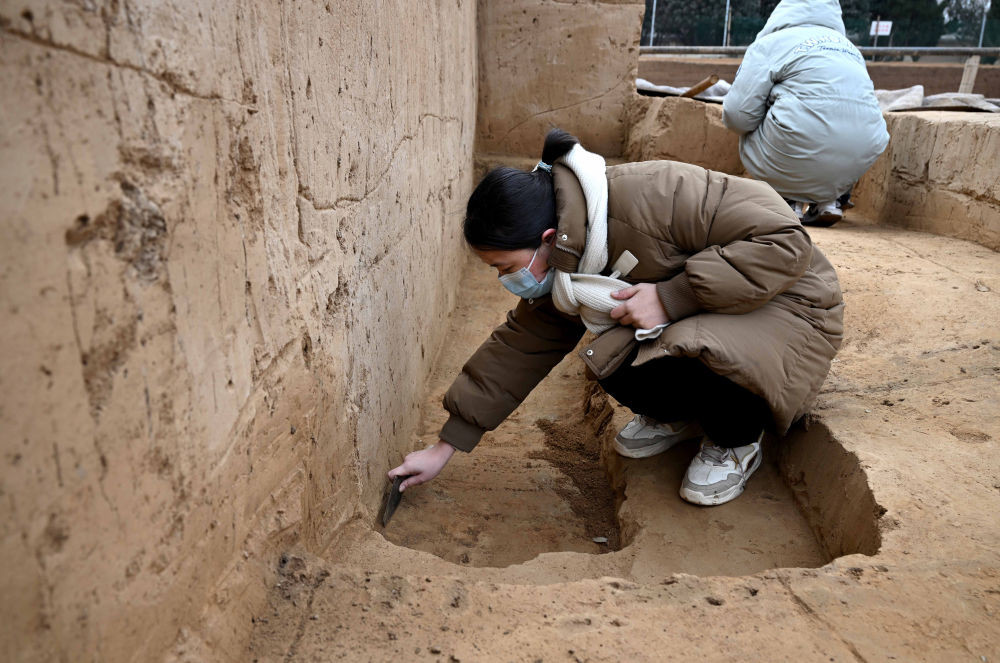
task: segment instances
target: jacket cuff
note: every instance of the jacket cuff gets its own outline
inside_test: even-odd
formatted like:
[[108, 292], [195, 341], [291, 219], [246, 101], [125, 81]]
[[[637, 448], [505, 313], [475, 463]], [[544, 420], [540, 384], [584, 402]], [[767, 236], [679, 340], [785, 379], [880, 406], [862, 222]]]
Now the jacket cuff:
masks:
[[657, 283], [656, 287], [659, 298], [670, 320], [676, 321], [697, 313], [701, 308], [685, 271], [669, 280]]
[[471, 452], [478, 443], [486, 430], [466, 421], [457, 415], [451, 414], [448, 420], [442, 428], [439, 437], [444, 441], [459, 450], [466, 452]]

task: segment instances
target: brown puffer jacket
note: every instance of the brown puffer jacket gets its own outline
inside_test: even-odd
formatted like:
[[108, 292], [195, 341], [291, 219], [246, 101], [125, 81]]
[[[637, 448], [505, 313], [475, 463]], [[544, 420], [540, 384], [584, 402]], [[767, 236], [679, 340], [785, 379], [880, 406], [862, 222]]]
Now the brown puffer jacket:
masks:
[[[697, 357], [711, 369], [764, 398], [770, 406], [777, 432], [782, 433], [811, 406], [842, 340], [844, 304], [835, 271], [780, 196], [767, 184], [672, 161], [655, 161], [607, 167], [609, 267], [627, 249], [639, 262], [624, 281], [654, 283], [672, 324], [657, 338], [640, 344], [636, 365], [664, 356]], [[579, 318], [558, 312], [549, 295], [532, 300], [522, 300], [469, 360], [445, 396], [444, 405], [451, 415], [440, 437], [460, 450], [471, 451], [485, 431], [496, 428], [579, 340], [585, 330]], [[586, 202], [575, 174], [557, 161], [553, 168], [558, 224], [556, 244], [548, 263], [560, 270], [575, 272], [586, 240]], [[633, 347], [633, 328], [619, 326], [601, 335], [579, 354], [599, 379], [613, 372]]]

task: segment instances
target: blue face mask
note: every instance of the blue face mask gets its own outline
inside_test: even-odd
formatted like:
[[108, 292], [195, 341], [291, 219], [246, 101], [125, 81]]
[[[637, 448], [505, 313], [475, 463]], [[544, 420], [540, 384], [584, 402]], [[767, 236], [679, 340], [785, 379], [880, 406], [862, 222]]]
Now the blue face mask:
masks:
[[555, 270], [550, 267], [542, 281], [538, 282], [529, 269], [538, 253], [536, 249], [528, 266], [522, 268], [516, 272], [500, 276], [499, 279], [502, 285], [515, 295], [527, 299], [541, 296], [549, 293], [552, 288]]

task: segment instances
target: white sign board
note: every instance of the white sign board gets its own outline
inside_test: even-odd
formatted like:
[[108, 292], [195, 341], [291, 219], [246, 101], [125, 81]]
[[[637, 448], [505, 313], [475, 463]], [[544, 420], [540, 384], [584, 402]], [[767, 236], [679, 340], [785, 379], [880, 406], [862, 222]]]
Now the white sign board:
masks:
[[870, 36], [887, 36], [891, 34], [892, 21], [872, 21], [870, 28]]

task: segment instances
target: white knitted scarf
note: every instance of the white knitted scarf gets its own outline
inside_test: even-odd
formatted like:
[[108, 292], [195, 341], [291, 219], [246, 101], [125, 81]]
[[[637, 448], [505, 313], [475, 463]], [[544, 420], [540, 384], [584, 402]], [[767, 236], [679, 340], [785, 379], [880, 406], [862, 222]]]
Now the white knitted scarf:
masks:
[[[599, 334], [619, 324], [610, 314], [611, 310], [622, 304], [623, 300], [612, 299], [611, 293], [630, 287], [629, 283], [614, 277], [599, 275], [608, 263], [607, 223], [608, 191], [605, 160], [600, 155], [589, 152], [577, 143], [560, 161], [575, 174], [585, 195], [587, 211], [587, 233], [584, 251], [578, 266], [578, 272], [572, 273], [556, 270], [552, 291], [553, 302], [560, 311], [572, 315], [578, 315], [589, 331]], [[644, 340], [658, 336], [666, 324], [647, 330], [636, 330], [636, 340]]]

